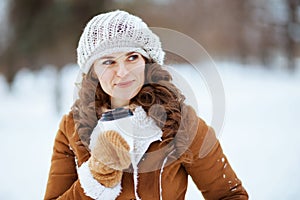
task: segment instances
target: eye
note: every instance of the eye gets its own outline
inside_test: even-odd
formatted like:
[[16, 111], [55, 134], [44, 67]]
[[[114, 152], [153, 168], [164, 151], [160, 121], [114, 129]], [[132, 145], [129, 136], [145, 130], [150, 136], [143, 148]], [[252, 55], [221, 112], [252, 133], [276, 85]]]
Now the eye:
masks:
[[133, 61], [138, 59], [139, 57], [139, 55], [137, 54], [133, 54], [129, 56], [128, 59], [129, 61]]
[[106, 60], [102, 62], [102, 65], [112, 65], [116, 62], [113, 60]]

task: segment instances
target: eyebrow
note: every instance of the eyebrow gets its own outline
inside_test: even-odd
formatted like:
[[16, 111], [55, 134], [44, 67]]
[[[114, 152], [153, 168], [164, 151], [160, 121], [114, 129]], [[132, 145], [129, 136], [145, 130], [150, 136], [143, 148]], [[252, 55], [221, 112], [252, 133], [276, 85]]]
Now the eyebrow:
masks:
[[[111, 56], [104, 56], [99, 58], [101, 59], [99, 60], [106, 59], [113, 59], [117, 57]], [[137, 52], [131, 51], [133, 52], [129, 52], [124, 55], [126, 56], [130, 55]]]

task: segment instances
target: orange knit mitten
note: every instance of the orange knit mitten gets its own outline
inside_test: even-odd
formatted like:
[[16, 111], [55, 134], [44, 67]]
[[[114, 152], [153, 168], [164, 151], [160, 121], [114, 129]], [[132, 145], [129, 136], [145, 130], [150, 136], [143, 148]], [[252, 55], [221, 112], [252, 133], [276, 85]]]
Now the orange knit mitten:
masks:
[[117, 183], [121, 181], [122, 175], [122, 170], [128, 168], [131, 162], [129, 153], [130, 147], [122, 136], [116, 131], [110, 130], [111, 131], [106, 131], [100, 134], [97, 139], [94, 147], [91, 151], [91, 157], [89, 160], [89, 167], [91, 172], [95, 179], [103, 185], [107, 187], [114, 187]]

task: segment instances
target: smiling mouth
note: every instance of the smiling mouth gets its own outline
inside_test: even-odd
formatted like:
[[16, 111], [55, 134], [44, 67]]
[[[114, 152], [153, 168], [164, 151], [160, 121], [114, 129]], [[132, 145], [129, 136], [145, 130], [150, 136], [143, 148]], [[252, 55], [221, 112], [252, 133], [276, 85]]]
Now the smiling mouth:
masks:
[[130, 80], [132, 81], [126, 81], [115, 84], [117, 87], [124, 88], [131, 86], [134, 81], [135, 80]]

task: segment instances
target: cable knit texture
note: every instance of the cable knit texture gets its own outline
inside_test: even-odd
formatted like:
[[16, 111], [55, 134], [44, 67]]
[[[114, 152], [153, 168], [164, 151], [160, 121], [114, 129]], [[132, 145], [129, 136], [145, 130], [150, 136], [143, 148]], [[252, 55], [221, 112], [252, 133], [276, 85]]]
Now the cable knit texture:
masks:
[[115, 186], [121, 181], [122, 177], [122, 171], [113, 169], [108, 167], [100, 162], [93, 156], [92, 155], [88, 163], [89, 165], [90, 171], [94, 178], [95, 179], [100, 183], [106, 187], [110, 187], [110, 188]]
[[107, 187], [113, 187], [121, 181], [122, 175], [122, 170], [128, 168], [131, 162], [129, 152], [129, 146], [125, 140], [115, 131], [105, 131], [98, 136], [95, 146], [91, 152], [92, 156], [89, 160], [89, 167], [93, 177], [103, 185]]
[[151, 31], [145, 22], [143, 22], [141, 18], [130, 14], [124, 11], [117, 10], [114, 11], [98, 15], [92, 18], [87, 24], [79, 40], [77, 51], [77, 61], [83, 73], [87, 73], [95, 60], [105, 55], [117, 52], [127, 52], [134, 51], [140, 53], [147, 58], [151, 59], [159, 64], [163, 64], [165, 52], [161, 49], [161, 43], [158, 36]]

